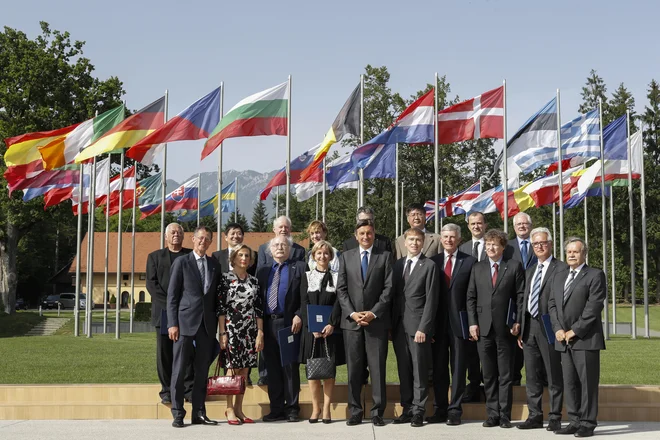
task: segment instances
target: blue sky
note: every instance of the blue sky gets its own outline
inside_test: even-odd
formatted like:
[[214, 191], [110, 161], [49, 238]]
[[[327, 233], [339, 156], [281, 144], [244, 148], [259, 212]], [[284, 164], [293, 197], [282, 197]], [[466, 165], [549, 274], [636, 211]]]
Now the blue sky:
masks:
[[[367, 64], [388, 67], [391, 77], [390, 87], [407, 98], [433, 80], [434, 71], [447, 76], [454, 94], [466, 99], [500, 85], [506, 78], [509, 136], [561, 88], [561, 112], [563, 123], [577, 116], [581, 88], [592, 67], [603, 77], [611, 93], [622, 81], [635, 96], [638, 113], [644, 110], [647, 84], [660, 73], [657, 21], [660, 5], [653, 1], [523, 1], [519, 0], [373, 1], [228, 1], [116, 0], [112, 2], [63, 0], [57, 1], [26, 1], [5, 3], [0, 13], [0, 24], [24, 31], [33, 39], [39, 32], [39, 21], [48, 21], [53, 29], [70, 31], [72, 38], [86, 41], [85, 54], [96, 67], [96, 73], [101, 79], [114, 75], [123, 80], [128, 107], [138, 109], [154, 100], [169, 89], [169, 112], [172, 116], [225, 81], [225, 111], [246, 96], [285, 81], [292, 74], [292, 158], [319, 143]], [[286, 148], [285, 137], [261, 137], [226, 140], [223, 169], [269, 171], [283, 167]], [[168, 159], [168, 177], [181, 181], [195, 172], [217, 170], [217, 154], [199, 162], [203, 141], [170, 143]]]

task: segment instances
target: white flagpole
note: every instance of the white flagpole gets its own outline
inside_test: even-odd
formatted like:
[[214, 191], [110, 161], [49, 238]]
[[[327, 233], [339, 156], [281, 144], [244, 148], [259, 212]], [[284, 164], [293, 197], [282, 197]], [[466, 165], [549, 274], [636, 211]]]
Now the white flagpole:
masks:
[[288, 90], [287, 113], [287, 150], [286, 173], [286, 192], [285, 213], [288, 218], [290, 214], [290, 170], [291, 148], [291, 96], [292, 78], [290, 74], [288, 77]]
[[[165, 222], [165, 218], [166, 214], [164, 209], [166, 196], [166, 182], [167, 160], [167, 143], [165, 143], [163, 150], [163, 166], [161, 180], [162, 187], [161, 192], [161, 226], [160, 247], [161, 249], [165, 247], [165, 231], [166, 227]], [[124, 181], [123, 177], [124, 159], [124, 153], [122, 152], [121, 184], [120, 201], [120, 220], [119, 224], [121, 225], [121, 215], [123, 207], [123, 189]], [[165, 99], [164, 122], [167, 123], [168, 119], [168, 104], [169, 94], [167, 89], [165, 92]], [[116, 337], [119, 338], [119, 321], [117, 316], [117, 330]], [[117, 304], [120, 304], [119, 298], [117, 298]], [[118, 268], [118, 273], [120, 272], [120, 268]], [[118, 287], [120, 281], [118, 279]]]
[[[121, 297], [122, 269], [121, 265], [122, 259], [122, 227], [123, 205], [124, 178], [125, 156], [125, 151], [122, 149], [120, 159], [120, 172], [119, 199], [118, 233], [116, 279], [116, 315], [115, 320], [116, 328], [115, 335], [116, 339], [120, 339], [120, 329]], [[164, 200], [160, 208], [164, 211]], [[163, 235], [161, 230], [161, 243], [163, 239]], [[163, 177], [165, 174], [165, 167], [163, 170]], [[164, 217], [162, 217], [162, 222], [164, 222]], [[166, 150], [164, 155], [166, 158]]]
[[613, 325], [612, 330], [612, 334], [617, 334], [616, 327], [616, 283], [615, 260], [615, 249], [614, 238], [613, 240], [615, 230], [613, 208], [614, 188], [612, 185], [609, 201], [610, 209], [609, 213], [610, 217], [610, 231], [611, 267], [612, 284], [611, 288], [612, 294], [612, 319]]
[[[587, 202], [588, 198], [586, 195], [583, 201], [584, 215], [584, 235], [585, 243], [588, 249], [588, 246], [589, 241], [588, 238], [588, 206]], [[587, 253], [586, 260], [587, 265], [589, 261], [589, 259], [588, 254]]]
[[629, 213], [630, 256], [630, 288], [632, 303], [632, 339], [637, 339], [636, 301], [636, 288], [635, 284], [636, 280], [635, 273], [635, 256], [634, 233], [633, 203], [632, 168], [633, 162], [632, 153], [630, 123], [630, 112], [628, 109], [626, 113], [627, 119], [627, 142], [628, 164], [628, 191]]
[[129, 333], [133, 333], [134, 315], [134, 302], [135, 294], [134, 296], [135, 284], [135, 258], [136, 224], [137, 187], [137, 165], [135, 165], [135, 181], [133, 194], [132, 217], [132, 235], [131, 239], [132, 243], [131, 250], [131, 289], [129, 305], [130, 309], [129, 318]]
[[235, 202], [234, 206], [235, 222], [238, 223], [238, 192], [237, 177], [235, 177], [235, 197], [234, 202]]
[[111, 163], [111, 156], [109, 153], [108, 158], [109, 162], [108, 167], [107, 189], [106, 200], [105, 225], [105, 259], [104, 280], [103, 303], [103, 333], [106, 335], [107, 331], [108, 309], [107, 305], [108, 301], [109, 270], [109, 221], [110, 199], [111, 194], [110, 187], [111, 177], [110, 179]]
[[507, 152], [507, 116], [506, 93], [506, 80], [503, 80], [503, 177], [504, 204], [503, 207], [504, 211], [503, 216], [503, 232], [508, 233], [508, 163]]
[[[217, 251], [221, 251], [221, 244], [222, 218], [222, 187], [223, 181], [222, 177], [223, 159], [223, 145], [221, 142], [218, 154], [218, 170], [217, 174], [218, 178], [218, 190], [219, 204], [217, 216], [217, 237], [216, 241], [217, 247]], [[221, 89], [220, 94], [220, 121], [223, 117], [224, 97], [224, 82], [221, 82], [220, 85]]]
[[280, 190], [278, 185], [276, 188], [277, 189], [276, 196], [276, 214], [275, 218], [278, 218], [279, 216], [279, 204]]
[[[648, 285], [648, 273], [647, 240], [647, 222], [646, 213], [645, 190], [645, 179], [644, 156], [643, 147], [640, 151], [640, 162], [642, 166], [640, 183], [641, 199], [640, 203], [641, 207], [642, 235], [643, 274], [644, 305], [645, 323], [645, 337], [650, 339], [649, 314]], [[643, 138], [643, 121], [640, 125], [640, 130]]]
[[405, 184], [401, 183], [401, 228], [403, 232], [404, 226], [403, 226], [405, 219], [404, 221], [405, 215], [404, 210], [403, 205], [404, 207], [404, 185]]
[[557, 255], [557, 234], [556, 213], [556, 208], [557, 204], [553, 202], [552, 207], [552, 217], [553, 237], [556, 237], [553, 241], [553, 255]]
[[[444, 191], [443, 184], [443, 179], [440, 179], [440, 198], [443, 198]], [[440, 228], [444, 227], [443, 226], [443, 220], [440, 216], [439, 213], [439, 209], [435, 210], [438, 212], [438, 217]], [[436, 203], [436, 207], [439, 208], [437, 204]], [[445, 203], [445, 207], [446, 209], [446, 205]], [[447, 212], [445, 209], [445, 213]], [[437, 219], [436, 222], [437, 223], [438, 223]]]
[[556, 101], [557, 109], [557, 126], [558, 158], [558, 181], [559, 203], [559, 219], [560, 241], [560, 260], [565, 261], [564, 250], [564, 209], [563, 186], [563, 167], [562, 160], [561, 137], [561, 124], [560, 101], [560, 90], [557, 89]]
[[[360, 74], [360, 94], [361, 98], [360, 115], [360, 145], [364, 144], [364, 74]], [[359, 168], [359, 173], [358, 198], [357, 204], [359, 208], [364, 205], [364, 176], [363, 169]]]
[[86, 321], [86, 333], [88, 338], [92, 338], [92, 327], [91, 323], [92, 317], [92, 313], [91, 304], [93, 296], [94, 276], [94, 252], [95, 208], [96, 175], [97, 161], [96, 155], [93, 160], [89, 195], [88, 200], [88, 217], [89, 221], [88, 236], [88, 256], [87, 279], [87, 286], [85, 310], [86, 314], [85, 323]]
[[326, 220], [326, 189], [327, 183], [326, 179], [327, 165], [326, 157], [324, 157], [323, 160], [323, 173], [322, 184], [323, 188], [322, 197], [322, 220], [325, 224]]
[[197, 186], [198, 186], [197, 203], [197, 227], [201, 226], [200, 225], [200, 223], [201, 215], [200, 217], [201, 209], [201, 205], [200, 201], [201, 197], [201, 173], [198, 173]]
[[[607, 228], [606, 211], [605, 188], [605, 174], [604, 153], [603, 130], [603, 121], [602, 98], [599, 98], [599, 113], [600, 147], [601, 175], [601, 180], [600, 184], [602, 196], [601, 197], [602, 204], [601, 208], [602, 226], [602, 239], [603, 271], [607, 276]], [[604, 335], [605, 339], [609, 340], [609, 314], [608, 307], [609, 303], [607, 289], [606, 290], [606, 294], [604, 312], [604, 319], [605, 323], [604, 330]], [[614, 197], [612, 193], [610, 197]]]
[[[77, 248], [76, 271], [75, 301], [74, 308], [74, 336], [78, 337], [80, 335], [79, 310], [79, 301], [81, 286], [81, 252], [82, 230], [82, 205], [78, 203], [77, 213], [78, 217], [77, 234]], [[83, 191], [84, 164], [80, 164], [79, 169], [79, 198]]]
[[[399, 217], [399, 188], [399, 145], [397, 142], [395, 145], [395, 236], [397, 237], [401, 234], [400, 230]], [[403, 226], [401, 224], [401, 229]]]
[[438, 91], [437, 87], [438, 81], [438, 73], [436, 72], [434, 76], [434, 197], [435, 201], [434, 214], [434, 222], [435, 234], [439, 234], [441, 225], [441, 221], [439, 214], [439, 200], [441, 196], [439, 196], [440, 191], [439, 188], [439, 154], [438, 131]]

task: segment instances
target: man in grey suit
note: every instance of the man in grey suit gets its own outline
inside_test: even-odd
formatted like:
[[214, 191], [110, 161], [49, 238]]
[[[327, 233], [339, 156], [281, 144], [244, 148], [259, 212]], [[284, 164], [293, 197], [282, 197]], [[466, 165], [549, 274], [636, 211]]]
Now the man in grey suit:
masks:
[[345, 342], [348, 376], [348, 405], [351, 416], [346, 423], [350, 426], [358, 425], [362, 422], [363, 410], [360, 398], [365, 364], [369, 367], [371, 377], [373, 405], [371, 412], [373, 426], [384, 426], [383, 415], [386, 405], [386, 384], [385, 380], [388, 343], [388, 330], [390, 325], [392, 294], [392, 270], [391, 253], [374, 247], [375, 231], [373, 222], [369, 220], [360, 220], [356, 227], [356, 238], [359, 246], [341, 254], [337, 286], [337, 295], [342, 311], [341, 327]]
[[561, 359], [567, 411], [570, 422], [568, 426], [557, 431], [556, 434], [573, 434], [577, 437], [591, 437], [597, 424], [599, 379], [600, 375], [600, 351], [605, 349], [601, 315], [606, 297], [606, 277], [603, 271], [586, 265], [587, 245], [581, 238], [572, 237], [567, 240], [565, 245], [566, 259], [569, 267], [555, 273], [552, 282], [548, 306], [553, 328], [556, 338], [555, 349], [561, 353]]
[[473, 339], [478, 341], [479, 354], [483, 368], [484, 386], [488, 419], [483, 423], [483, 427], [494, 427], [511, 428], [512, 388], [511, 371], [513, 363], [513, 350], [520, 325], [516, 318], [508, 327], [509, 311], [515, 311], [523, 296], [525, 284], [524, 271], [521, 264], [514, 260], [503, 260], [503, 253], [507, 243], [507, 235], [501, 230], [490, 230], [485, 234], [487, 259], [474, 264], [467, 293], [467, 308], [470, 334]]
[[459, 250], [464, 253], [473, 256], [478, 262], [486, 258], [485, 243], [484, 236], [488, 226], [486, 222], [484, 214], [480, 212], [473, 212], [468, 215], [468, 228], [471, 233], [471, 239], [460, 245]]
[[556, 431], [561, 428], [563, 390], [561, 356], [549, 343], [543, 320], [548, 316], [548, 302], [551, 286], [551, 280], [554, 274], [563, 270], [567, 267], [565, 263], [554, 258], [552, 254], [553, 244], [551, 233], [547, 228], [535, 228], [530, 235], [532, 248], [538, 260], [537, 264], [529, 267], [526, 272], [526, 283], [525, 294], [519, 312], [521, 328], [518, 338], [518, 346], [523, 349], [526, 371], [526, 391], [529, 416], [526, 421], [516, 427], [520, 429], [543, 428], [543, 410], [542, 405], [544, 370], [547, 374], [550, 404], [548, 431]]
[[404, 232], [407, 255], [396, 261], [393, 270], [393, 286], [394, 290], [393, 309], [393, 324], [402, 329], [397, 336], [398, 343], [402, 338], [407, 347], [406, 351], [397, 351], [397, 364], [405, 363], [411, 366], [411, 371], [403, 371], [399, 367], [400, 392], [411, 394], [409, 402], [403, 402], [405, 412], [393, 423], [403, 423], [410, 422], [413, 427], [423, 426], [426, 403], [428, 396], [428, 372], [432, 362], [431, 343], [436, 327], [435, 319], [439, 301], [439, 279], [436, 272], [436, 265], [422, 253], [425, 239], [425, 233], [419, 228], [411, 228]]
[[[407, 220], [409, 224], [410, 228], [416, 228], [422, 230], [424, 233], [424, 246], [421, 252], [428, 258], [432, 257], [438, 254], [441, 249], [439, 236], [435, 234], [425, 230], [426, 215], [424, 207], [422, 204], [412, 204], [407, 207], [406, 212]], [[396, 260], [406, 256], [407, 254], [407, 250], [405, 246], [405, 236], [403, 234], [395, 240], [395, 246]]]
[[184, 426], [183, 421], [185, 415], [183, 390], [186, 361], [194, 350], [194, 381], [192, 395], [192, 424], [218, 424], [206, 417], [205, 408], [206, 386], [217, 326], [216, 312], [217, 290], [221, 275], [220, 265], [215, 259], [208, 257], [206, 253], [212, 241], [212, 232], [207, 226], [200, 226], [195, 229], [193, 237], [193, 251], [186, 256], [176, 259], [172, 266], [167, 301], [168, 332], [170, 339], [174, 341], [174, 356], [171, 388], [173, 421], [172, 426], [179, 428]]

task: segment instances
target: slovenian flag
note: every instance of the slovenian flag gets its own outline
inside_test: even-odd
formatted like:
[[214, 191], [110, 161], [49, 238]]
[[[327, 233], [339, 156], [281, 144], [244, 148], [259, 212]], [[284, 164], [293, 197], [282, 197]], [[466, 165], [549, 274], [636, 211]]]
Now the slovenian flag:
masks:
[[[177, 188], [166, 196], [165, 201], [165, 212], [171, 212], [183, 209], [197, 209], [199, 200], [198, 195], [199, 191], [198, 184], [198, 178], [194, 177]], [[142, 213], [141, 220], [151, 215], [161, 212], [161, 204], [149, 204], [147, 205], [141, 205], [140, 210]]]

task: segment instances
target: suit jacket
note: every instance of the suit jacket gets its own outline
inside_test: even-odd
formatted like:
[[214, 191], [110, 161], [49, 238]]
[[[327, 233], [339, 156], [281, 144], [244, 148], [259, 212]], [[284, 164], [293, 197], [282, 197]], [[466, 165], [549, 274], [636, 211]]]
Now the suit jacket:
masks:
[[[376, 233], [374, 242], [373, 247], [378, 249], [382, 251], [386, 251], [392, 253], [392, 249], [390, 240], [386, 236]], [[343, 242], [342, 248], [342, 252], [345, 252], [349, 250], [358, 248], [359, 245], [355, 237], [356, 236], [352, 236]]]
[[[467, 300], [468, 321], [470, 325], [478, 325], [481, 336], [487, 335], [492, 327], [498, 335], [508, 334], [507, 319], [509, 300], [513, 300], [518, 310], [524, 294], [525, 284], [525, 276], [521, 263], [515, 260], [502, 260], [498, 272], [498, 276], [495, 287], [492, 286], [492, 281], [490, 265], [490, 258], [474, 263], [468, 287]], [[519, 322], [519, 315], [515, 322]]]
[[[548, 306], [554, 331], [562, 330], [566, 331], [573, 330], [576, 336], [570, 343], [572, 350], [604, 350], [605, 346], [601, 316], [606, 296], [606, 276], [602, 270], [584, 265], [571, 285], [565, 302], [563, 293], [565, 283], [570, 273], [570, 269], [568, 266], [556, 272], [551, 282], [551, 289]], [[566, 342], [555, 341], [555, 349], [559, 351], [566, 351]]]
[[404, 281], [403, 273], [405, 268], [406, 258], [401, 258], [394, 264], [392, 277], [394, 294], [392, 312], [392, 327], [395, 327], [402, 320], [405, 333], [413, 337], [417, 331], [421, 331], [428, 337], [432, 337], [436, 331], [435, 319], [439, 302], [439, 279], [436, 266], [432, 260], [428, 258], [422, 253], [414, 266], [407, 282]]
[[[474, 246], [473, 241], [474, 240], [469, 240], [459, 246], [459, 250], [464, 253], [468, 255], [472, 256], [473, 246]], [[485, 246], [482, 246], [480, 258], [479, 257], [478, 261], [482, 261], [487, 258], [487, 255], [485, 251]], [[475, 258], [475, 262], [477, 261]]]
[[[440, 236], [436, 234], [432, 233], [426, 233], [425, 235], [424, 246], [421, 252], [427, 257], [432, 257], [438, 254], [443, 249], [440, 242]], [[405, 239], [403, 235], [400, 235], [395, 241], [396, 260], [407, 256], [407, 250], [405, 247]]]
[[[544, 264], [545, 275], [541, 284], [541, 291], [539, 299], [539, 307], [538, 312], [540, 316], [548, 313], [548, 302], [551, 290], [551, 283], [550, 281], [555, 273], [568, 267], [567, 264], [553, 257], [549, 265]], [[521, 328], [520, 333], [525, 338], [525, 329], [528, 324], [526, 314], [529, 310], [528, 309], [529, 298], [533, 284], [533, 280], [538, 264], [538, 263], [529, 267], [526, 272], [526, 278], [525, 291], [522, 303], [519, 312]]]
[[[263, 266], [273, 267], [274, 260], [271, 254], [267, 252], [269, 243], [268, 241], [260, 246], [258, 250], [257, 269]], [[305, 262], [306, 252], [304, 248], [300, 245], [296, 243], [293, 243], [290, 253], [289, 260]]]
[[[227, 248], [212, 253], [212, 257], [216, 259], [220, 264], [222, 273], [226, 273], [229, 272], [229, 251]], [[257, 262], [257, 255], [253, 250], [252, 255], [252, 263], [247, 271], [249, 274], [254, 276], [256, 272]]]
[[190, 252], [187, 256], [177, 258], [172, 266], [167, 299], [167, 308], [168, 328], [178, 326], [181, 336], [194, 336], [203, 324], [209, 336], [215, 338], [217, 323], [216, 315], [217, 291], [221, 278], [222, 273], [219, 263], [213, 258], [206, 256], [208, 284], [208, 289], [204, 288], [194, 252]]
[[[154, 251], [148, 255], [146, 270], [146, 286], [151, 298], [152, 305], [151, 316], [151, 324], [156, 327], [160, 327], [162, 311], [167, 309], [167, 296], [172, 262], [170, 258], [169, 248], [165, 248]], [[192, 250], [188, 248], [183, 248], [179, 251], [184, 255], [189, 254]]]
[[[289, 266], [287, 292], [285, 297], [284, 312], [284, 318], [286, 325], [291, 325], [294, 316], [302, 317], [300, 309], [301, 307], [301, 292], [307, 291], [306, 263], [299, 261], [295, 261], [290, 259], [286, 261]], [[257, 269], [257, 278], [259, 283], [260, 293], [263, 299], [264, 309], [264, 315], [266, 315], [269, 289], [268, 281], [274, 260], [272, 264], [261, 266]]]
[[[523, 263], [522, 256], [518, 242], [517, 238], [509, 240], [508, 244], [504, 251], [503, 255], [503, 259], [512, 259]], [[531, 243], [531, 237], [527, 239], [529, 249], [527, 259], [527, 265], [523, 264], [523, 269], [528, 268], [537, 264], [538, 259], [533, 251]]]
[[437, 333], [441, 333], [446, 327], [448, 319], [453, 335], [462, 339], [462, 331], [459, 312], [463, 311], [467, 311], [467, 292], [473, 265], [476, 263], [476, 259], [470, 255], [457, 250], [454, 260], [455, 261], [452, 276], [449, 285], [447, 285], [446, 278], [444, 271], [445, 263], [444, 256], [444, 249], [438, 254], [430, 259], [436, 263], [440, 280], [439, 285], [439, 295], [441, 299], [436, 321], [438, 325]]
[[343, 252], [340, 256], [340, 267], [337, 286], [337, 293], [342, 311], [342, 318], [340, 322], [340, 328], [347, 330], [356, 330], [360, 328], [350, 316], [352, 312], [371, 311], [377, 317], [369, 323], [368, 331], [386, 331], [390, 326], [391, 310], [393, 293], [392, 288], [392, 272], [391, 253], [380, 249], [373, 246], [365, 280], [362, 279], [360, 249], [358, 248]]

